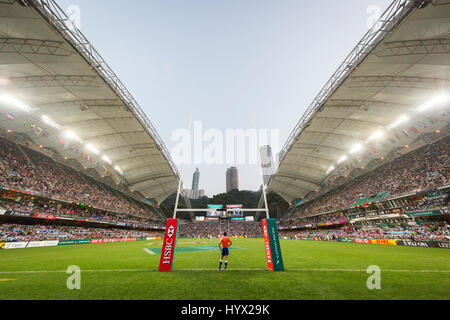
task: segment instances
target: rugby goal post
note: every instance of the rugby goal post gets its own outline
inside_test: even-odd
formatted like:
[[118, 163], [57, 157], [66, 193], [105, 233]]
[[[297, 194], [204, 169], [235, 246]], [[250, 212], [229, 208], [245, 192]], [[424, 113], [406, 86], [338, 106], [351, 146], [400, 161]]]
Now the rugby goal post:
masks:
[[[267, 188], [265, 184], [259, 145], [259, 138], [257, 134], [257, 154], [258, 164], [262, 185], [262, 193], [264, 200], [264, 208], [258, 209], [241, 209], [242, 212], [266, 212], [266, 219], [262, 220], [263, 233], [264, 237], [265, 249], [268, 268], [273, 271], [284, 271], [284, 266], [278, 232], [276, 219], [272, 219], [270, 218], [266, 192]], [[183, 163], [180, 176], [173, 217], [172, 219], [168, 219], [165, 231], [163, 246], [161, 252], [159, 270], [160, 272], [171, 271], [173, 270], [180, 222], [177, 218], [177, 212], [206, 212], [210, 209], [178, 209], [179, 198], [182, 192], [182, 178], [184, 170], [184, 163]], [[191, 116], [189, 126], [189, 131], [190, 131], [192, 120], [192, 114]], [[256, 131], [255, 123], [253, 118], [254, 127]]]

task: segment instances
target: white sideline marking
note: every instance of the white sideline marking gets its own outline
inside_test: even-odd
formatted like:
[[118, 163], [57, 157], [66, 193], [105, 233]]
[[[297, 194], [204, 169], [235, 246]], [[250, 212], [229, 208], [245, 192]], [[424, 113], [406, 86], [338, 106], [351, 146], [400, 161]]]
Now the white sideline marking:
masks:
[[[146, 269], [114, 269], [112, 270], [81, 270], [81, 272], [93, 273], [120, 272], [143, 272], [156, 271], [158, 270]], [[13, 271], [9, 272], [9, 271], [4, 272], [0, 272], [0, 274], [32, 274], [53, 273], [65, 273], [68, 271], [64, 270], [56, 270], [50, 271], [43, 270], [39, 271]]]
[[[333, 272], [337, 271], [342, 272], [367, 272], [367, 269], [287, 269], [287, 271], [291, 271], [289, 270], [296, 271], [326, 271]], [[381, 269], [381, 272], [400, 272], [409, 273], [407, 272], [414, 273], [450, 273], [450, 270], [395, 270], [387, 269], [385, 270]]]
[[[367, 269], [295, 269], [289, 268], [284, 271], [288, 271], [309, 272], [311, 271], [316, 272], [367, 272]], [[407, 272], [414, 273], [450, 273], [450, 270], [392, 270], [388, 269], [384, 270], [382, 268], [381, 272], [400, 272], [409, 273]], [[266, 268], [239, 268], [235, 269], [231, 268], [228, 270], [239, 271], [271, 271]], [[215, 271], [218, 269], [204, 268], [179, 269], [175, 268], [174, 271]]]
[[152, 255], [156, 255], [156, 253], [149, 249], [146, 248], [142, 249], [148, 253], [148, 254]]
[[[158, 269], [111, 269], [109, 270], [81, 270], [81, 272], [91, 273], [126, 272], [158, 272]], [[292, 271], [307, 272], [311, 271], [316, 272], [366, 272], [366, 269], [286, 269], [286, 271]], [[382, 268], [381, 272], [388, 272], [411, 273], [450, 273], [450, 270], [393, 270], [389, 269], [383, 270]], [[50, 271], [42, 270], [40, 271], [1, 271], [0, 274], [30, 274], [53, 273], [66, 273], [66, 270], [58, 270]], [[214, 268], [202, 268], [180, 269], [175, 268], [174, 271], [218, 271]], [[230, 268], [229, 272], [230, 271], [269, 271], [269, 269], [263, 268], [240, 268], [236, 269]]]
[[159, 246], [163, 244], [162, 242], [154, 242], [146, 244], [149, 246], [154, 246], [158, 245]]

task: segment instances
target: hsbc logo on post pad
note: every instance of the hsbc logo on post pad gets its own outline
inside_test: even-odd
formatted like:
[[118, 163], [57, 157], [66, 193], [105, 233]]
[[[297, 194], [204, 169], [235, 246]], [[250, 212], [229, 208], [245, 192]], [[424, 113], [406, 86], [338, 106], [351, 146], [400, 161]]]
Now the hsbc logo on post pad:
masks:
[[262, 222], [263, 226], [263, 231], [265, 246], [266, 256], [267, 260], [268, 268], [273, 271], [273, 265], [271, 249], [269, 235], [267, 223], [267, 221], [265, 218]]
[[174, 233], [174, 228], [172, 224], [168, 229], [168, 230], [167, 234], [170, 239], [172, 237]]

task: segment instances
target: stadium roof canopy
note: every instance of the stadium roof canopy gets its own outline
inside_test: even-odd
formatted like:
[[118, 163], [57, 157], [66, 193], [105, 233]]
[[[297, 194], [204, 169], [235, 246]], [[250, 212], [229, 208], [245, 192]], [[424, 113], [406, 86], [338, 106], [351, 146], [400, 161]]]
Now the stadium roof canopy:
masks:
[[163, 142], [149, 120], [133, 97], [91, 44], [71, 22], [53, 0], [0, 0], [0, 110], [6, 114], [6, 118], [2, 114], [0, 122], [15, 132], [25, 134], [37, 144], [56, 151], [63, 157], [79, 161], [81, 165], [97, 170], [101, 174], [105, 174], [105, 167], [109, 168], [107, 175], [113, 174], [119, 176], [131, 189], [160, 202], [177, 189], [179, 174]]
[[319, 194], [334, 188], [337, 180], [351, 179], [375, 166], [372, 164], [396, 157], [428, 142], [427, 135], [446, 132], [449, 123], [448, 112], [450, 89], [450, 2], [443, 0], [419, 1], [395, 0], [384, 13], [377, 24], [365, 35], [323, 88], [302, 117], [291, 134], [280, 154], [280, 163], [277, 174], [270, 180], [270, 189], [276, 192], [289, 202], [315, 193]]

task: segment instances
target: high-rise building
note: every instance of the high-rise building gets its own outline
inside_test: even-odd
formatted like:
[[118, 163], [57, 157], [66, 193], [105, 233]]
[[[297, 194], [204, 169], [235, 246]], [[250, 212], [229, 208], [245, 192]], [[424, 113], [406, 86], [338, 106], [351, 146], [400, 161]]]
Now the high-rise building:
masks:
[[192, 188], [193, 191], [197, 191], [199, 188], [199, 183], [200, 173], [198, 168], [196, 168], [196, 170], [193, 175]]
[[187, 198], [192, 199], [199, 199], [206, 196], [205, 191], [206, 190], [196, 190], [184, 189], [184, 194]]
[[238, 170], [236, 167], [232, 167], [226, 170], [226, 187], [227, 193], [233, 190], [239, 190], [239, 183]]
[[275, 174], [275, 166], [274, 164], [272, 150], [270, 145], [260, 147], [261, 164], [263, 175], [264, 184], [267, 185], [272, 175]]

